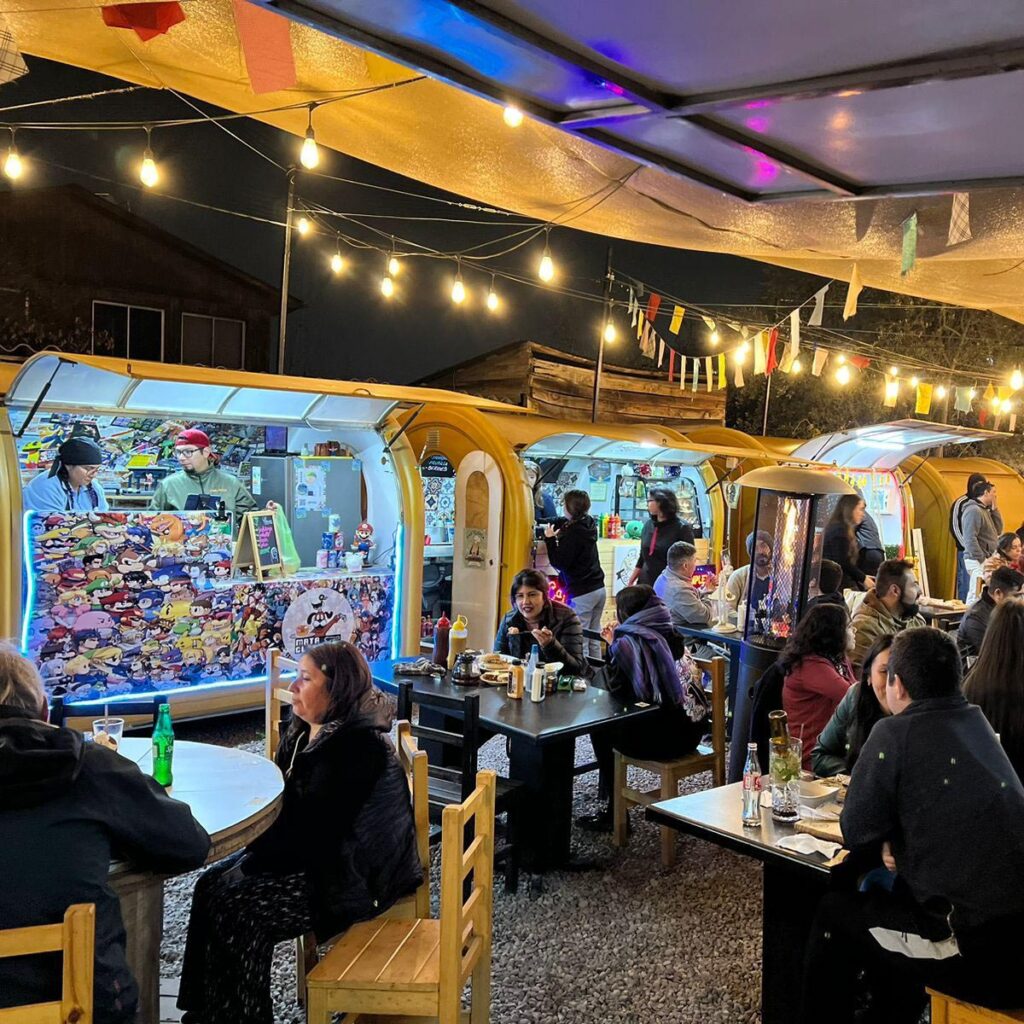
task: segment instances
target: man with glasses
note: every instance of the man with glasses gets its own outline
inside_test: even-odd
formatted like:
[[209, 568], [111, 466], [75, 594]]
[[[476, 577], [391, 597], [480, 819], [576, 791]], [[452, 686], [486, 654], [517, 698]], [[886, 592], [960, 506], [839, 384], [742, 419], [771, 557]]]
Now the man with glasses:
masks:
[[[204, 431], [197, 429], [185, 429], [177, 436], [174, 451], [182, 470], [164, 478], [158, 486], [150, 502], [150, 509], [180, 511], [190, 507], [217, 507], [222, 500], [226, 511], [239, 515], [256, 510], [256, 500], [235, 475], [216, 466], [211, 448], [210, 438]], [[211, 499], [208, 503], [202, 502], [203, 498]], [[277, 507], [268, 502], [268, 508]]]
[[32, 479], [23, 491], [23, 505], [25, 510], [52, 512], [102, 512], [108, 510], [108, 502], [102, 487], [95, 479], [102, 467], [103, 453], [98, 443], [86, 436], [73, 436], [60, 446], [48, 473], [41, 473]]

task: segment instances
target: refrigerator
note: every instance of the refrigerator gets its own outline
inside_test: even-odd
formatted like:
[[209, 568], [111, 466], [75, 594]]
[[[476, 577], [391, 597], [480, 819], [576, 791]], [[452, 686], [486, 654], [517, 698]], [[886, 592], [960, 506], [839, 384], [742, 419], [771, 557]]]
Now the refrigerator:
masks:
[[329, 530], [329, 516], [340, 515], [346, 550], [361, 520], [362, 460], [345, 457], [306, 458], [291, 456], [260, 455], [252, 457], [249, 463], [249, 486], [258, 506], [263, 506], [271, 499], [283, 506], [303, 568], [316, 565], [316, 553], [322, 544], [322, 535]]

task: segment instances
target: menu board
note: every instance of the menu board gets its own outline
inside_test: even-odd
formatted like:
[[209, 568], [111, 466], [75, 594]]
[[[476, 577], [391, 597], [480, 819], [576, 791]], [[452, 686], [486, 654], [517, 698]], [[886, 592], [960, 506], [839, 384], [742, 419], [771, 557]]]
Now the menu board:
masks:
[[258, 579], [262, 580], [267, 573], [282, 568], [280, 543], [277, 531], [274, 513], [268, 510], [248, 512], [242, 516], [233, 561], [233, 568], [252, 566]]

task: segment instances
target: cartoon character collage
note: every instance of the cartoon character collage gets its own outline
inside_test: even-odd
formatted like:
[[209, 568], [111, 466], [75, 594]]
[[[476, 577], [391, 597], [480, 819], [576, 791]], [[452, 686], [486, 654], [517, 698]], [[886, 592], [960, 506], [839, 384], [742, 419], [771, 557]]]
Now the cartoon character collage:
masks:
[[[389, 656], [394, 584], [390, 576], [232, 583], [230, 527], [204, 512], [160, 513], [30, 513], [27, 526], [32, 550], [33, 600], [27, 624], [27, 649], [38, 665], [49, 694], [82, 701], [262, 675], [268, 648], [282, 644], [283, 621], [291, 604], [314, 588], [336, 591], [352, 610], [342, 625], [338, 615], [323, 638], [355, 641], [370, 661]], [[350, 630], [350, 636], [335, 636], [339, 624]], [[305, 633], [315, 635], [316, 623], [308, 623]], [[299, 645], [295, 637], [286, 649]]]

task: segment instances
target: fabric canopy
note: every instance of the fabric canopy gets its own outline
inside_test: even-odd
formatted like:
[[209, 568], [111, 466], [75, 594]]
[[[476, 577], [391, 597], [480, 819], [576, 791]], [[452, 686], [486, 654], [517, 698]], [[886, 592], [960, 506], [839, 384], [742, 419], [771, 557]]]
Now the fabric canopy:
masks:
[[[819, 4], [815, 0], [654, 2], [641, 8], [585, 0], [450, 0], [279, 0], [289, 22], [297, 83], [284, 91], [253, 94], [231, 0], [182, 0], [185, 20], [147, 42], [105, 25], [98, 9], [67, 0], [6, 0], [5, 16], [23, 51], [150, 86], [170, 88], [239, 113], [407, 79], [411, 69], [429, 73], [422, 81], [320, 107], [315, 120], [318, 141], [330, 148], [475, 200], [612, 237], [738, 255], [846, 281], [856, 261], [863, 285], [991, 310], [1024, 323], [1020, 174], [1024, 171], [1024, 105], [1019, 104], [1024, 8], [1015, 0], [992, 0], [984, 5], [958, 0], [867, 0], [853, 5]], [[970, 192], [970, 240], [948, 246], [953, 191]], [[900, 274], [902, 223], [917, 212], [917, 263], [905, 277]], [[253, 115], [302, 137], [306, 110]], [[518, 130], [505, 125], [500, 104], [515, 100], [529, 115]]]

